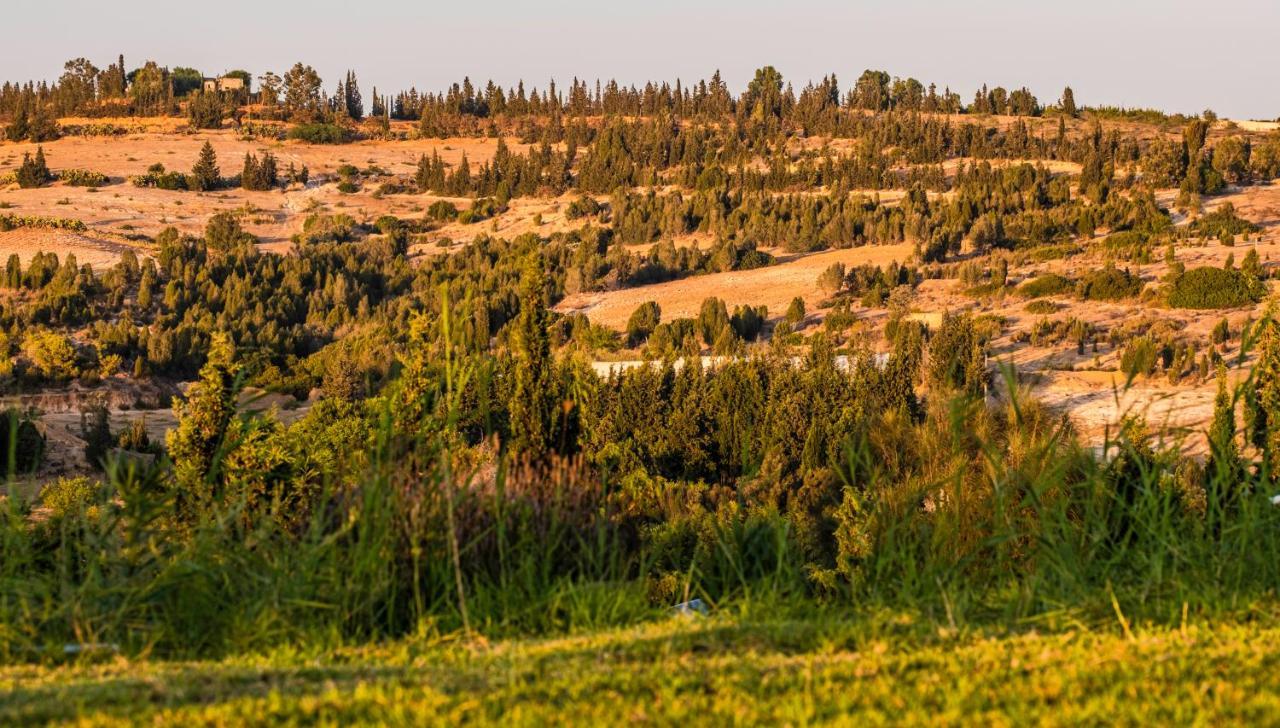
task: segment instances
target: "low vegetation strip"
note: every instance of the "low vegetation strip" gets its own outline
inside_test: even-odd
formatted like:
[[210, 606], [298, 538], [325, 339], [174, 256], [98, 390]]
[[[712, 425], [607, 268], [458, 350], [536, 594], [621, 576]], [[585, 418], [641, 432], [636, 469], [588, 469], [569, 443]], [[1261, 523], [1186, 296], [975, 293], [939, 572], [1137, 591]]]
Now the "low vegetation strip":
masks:
[[158, 725], [295, 724], [388, 724], [455, 725], [464, 723], [614, 725], [630, 722], [724, 724], [890, 723], [901, 724], [1259, 723], [1280, 710], [1276, 672], [1280, 665], [1280, 629], [1270, 625], [1217, 625], [1127, 633], [1119, 624], [1097, 631], [1014, 635], [958, 634], [918, 629], [904, 616], [875, 631], [858, 622], [675, 618], [642, 626], [549, 640], [516, 640], [485, 643], [407, 641], [316, 655], [290, 653], [207, 662], [131, 662], [123, 659], [52, 667], [0, 668], [0, 722], [10, 725], [78, 720], [96, 726], [138, 721]]
[[0, 214], [0, 232], [26, 227], [44, 228], [77, 232], [84, 232], [87, 228], [83, 221], [75, 219], [41, 216], [25, 216], [10, 214]]

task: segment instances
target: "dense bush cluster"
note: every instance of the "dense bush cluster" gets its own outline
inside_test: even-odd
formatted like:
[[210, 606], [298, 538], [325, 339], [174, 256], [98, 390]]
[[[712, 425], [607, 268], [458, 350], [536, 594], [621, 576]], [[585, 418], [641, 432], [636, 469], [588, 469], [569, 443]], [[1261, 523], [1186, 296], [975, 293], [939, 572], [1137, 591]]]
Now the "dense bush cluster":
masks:
[[20, 188], [35, 188], [44, 186], [55, 179], [47, 166], [42, 146], [38, 148], [34, 157], [28, 153], [24, 153], [22, 162], [15, 174], [15, 180]]
[[312, 123], [295, 125], [288, 133], [288, 138], [312, 144], [344, 144], [352, 141], [352, 136], [349, 130], [336, 124], [320, 123]]
[[261, 160], [251, 153], [246, 153], [244, 164], [240, 179], [243, 189], [261, 191], [273, 189], [277, 184], [279, 180], [276, 158], [268, 151], [263, 153]]
[[110, 183], [109, 177], [102, 173], [90, 170], [72, 168], [60, 170], [56, 175], [59, 180], [68, 185], [94, 188], [104, 186]]
[[0, 232], [11, 230], [23, 227], [32, 227], [67, 230], [77, 232], [85, 231], [86, 227], [83, 221], [76, 219], [41, 216], [26, 216], [4, 213], [0, 213]]
[[1198, 267], [1183, 272], [1170, 283], [1167, 293], [1168, 304], [1174, 308], [1203, 309], [1234, 308], [1257, 303], [1265, 293], [1265, 285], [1261, 279], [1261, 271], [1257, 264], [1256, 251], [1252, 249], [1253, 263], [1239, 270], [1232, 268]]
[[1111, 264], [1080, 277], [1075, 288], [1076, 295], [1083, 300], [1094, 301], [1114, 301], [1137, 296], [1143, 288], [1143, 280], [1126, 269], [1120, 269]]

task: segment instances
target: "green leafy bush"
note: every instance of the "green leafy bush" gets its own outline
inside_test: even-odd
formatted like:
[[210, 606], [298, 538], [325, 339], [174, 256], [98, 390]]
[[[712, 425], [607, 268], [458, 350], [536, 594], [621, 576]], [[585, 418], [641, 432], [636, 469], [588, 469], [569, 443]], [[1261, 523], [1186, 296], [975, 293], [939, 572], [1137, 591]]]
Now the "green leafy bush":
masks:
[[1149, 236], [1141, 232], [1132, 230], [1128, 230], [1113, 233], [1103, 240], [1102, 245], [1106, 252], [1113, 257], [1138, 263], [1149, 263], [1152, 259], [1152, 247]]
[[661, 310], [659, 304], [653, 301], [649, 301], [640, 305], [630, 316], [626, 328], [628, 347], [635, 347], [645, 342], [661, 322]]
[[602, 207], [594, 198], [584, 195], [568, 204], [565, 214], [566, 219], [573, 220], [585, 217], [594, 216], [600, 213]]
[[506, 205], [500, 203], [494, 198], [480, 198], [473, 201], [471, 208], [461, 213], [458, 217], [458, 221], [464, 224], [472, 224], [489, 219], [503, 212], [507, 209]]
[[108, 176], [99, 172], [89, 170], [72, 168], [59, 171], [57, 174], [58, 179], [70, 186], [76, 186], [96, 188], [107, 184], [111, 181]]
[[20, 188], [36, 188], [45, 185], [54, 178], [47, 166], [42, 147], [39, 147], [34, 157], [24, 152], [22, 163], [16, 173], [15, 178]]
[[289, 131], [288, 138], [312, 144], [344, 144], [352, 141], [353, 137], [350, 131], [343, 127], [335, 124], [318, 123], [298, 124]]
[[84, 477], [62, 478], [43, 487], [40, 493], [40, 504], [48, 510], [51, 518], [63, 518], [77, 515], [95, 503], [101, 490], [101, 484]]
[[0, 214], [0, 232], [11, 230], [23, 227], [32, 227], [67, 230], [75, 232], [81, 232], [87, 229], [84, 222], [77, 219], [40, 216], [23, 216], [11, 214]]
[[1169, 287], [1167, 300], [1171, 307], [1189, 309], [1209, 309], [1232, 308], [1253, 304], [1260, 300], [1263, 290], [1260, 283], [1251, 279], [1239, 270], [1205, 266], [1191, 269], [1182, 274]]
[[145, 174], [131, 177], [130, 182], [136, 187], [152, 188], [175, 191], [180, 190], [188, 190], [190, 186], [186, 175], [180, 172], [168, 172], [162, 163], [157, 163], [150, 166]]
[[45, 439], [30, 417], [13, 408], [0, 411], [0, 477], [6, 477], [9, 473], [22, 474], [33, 472], [42, 462], [45, 449]]
[[362, 229], [350, 215], [344, 214], [329, 215], [325, 214], [312, 214], [305, 219], [300, 237], [300, 242], [313, 244], [318, 243], [342, 243], [351, 242], [361, 235]]
[[1055, 273], [1047, 273], [1025, 282], [1018, 289], [1018, 293], [1025, 298], [1036, 298], [1061, 294], [1070, 290], [1072, 286], [1070, 279]]
[[1136, 296], [1141, 290], [1143, 286], [1141, 279], [1126, 270], [1121, 270], [1111, 264], [1103, 268], [1093, 271], [1082, 278], [1076, 285], [1076, 294], [1081, 300], [1100, 301], [1114, 301]]
[[1226, 202], [1213, 212], [1203, 215], [1190, 225], [1190, 230], [1195, 234], [1204, 238], [1221, 238], [1249, 233], [1254, 233], [1260, 230], [1259, 226], [1238, 216], [1231, 202]]
[[1130, 340], [1125, 347], [1120, 358], [1120, 371], [1128, 377], [1150, 376], [1155, 370], [1159, 355], [1159, 348], [1155, 341], [1146, 336], [1139, 336]]
[[261, 160], [251, 153], [246, 153], [241, 178], [241, 186], [247, 190], [264, 191], [269, 190], [276, 186], [278, 179], [277, 161], [270, 151], [265, 151]]
[[458, 216], [458, 210], [453, 204], [445, 200], [438, 200], [429, 206], [426, 212], [426, 217], [431, 220], [444, 221], [450, 222], [456, 220]]

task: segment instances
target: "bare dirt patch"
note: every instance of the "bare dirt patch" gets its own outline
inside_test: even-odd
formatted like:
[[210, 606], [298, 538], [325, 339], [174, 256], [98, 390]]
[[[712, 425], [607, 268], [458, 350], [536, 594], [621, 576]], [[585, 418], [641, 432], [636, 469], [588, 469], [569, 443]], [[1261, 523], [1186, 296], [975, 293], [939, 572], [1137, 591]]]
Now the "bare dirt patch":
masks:
[[74, 255], [78, 265], [90, 264], [95, 270], [104, 270], [114, 265], [126, 250], [136, 249], [132, 246], [104, 236], [41, 228], [21, 228], [0, 233], [0, 260], [7, 260], [12, 254], [17, 254], [24, 267], [29, 264], [32, 257], [39, 252], [56, 252], [61, 262], [65, 262], [67, 255]]

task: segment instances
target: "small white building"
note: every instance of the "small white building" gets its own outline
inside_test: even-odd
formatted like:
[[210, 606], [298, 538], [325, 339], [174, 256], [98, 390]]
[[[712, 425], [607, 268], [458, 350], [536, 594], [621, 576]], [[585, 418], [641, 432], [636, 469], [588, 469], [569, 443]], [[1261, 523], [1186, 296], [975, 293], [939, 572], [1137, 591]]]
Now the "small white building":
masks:
[[207, 92], [219, 91], [217, 92], [237, 91], [244, 90], [245, 83], [243, 78], [236, 76], [225, 76], [218, 78], [207, 78], [203, 79], [203, 90]]

